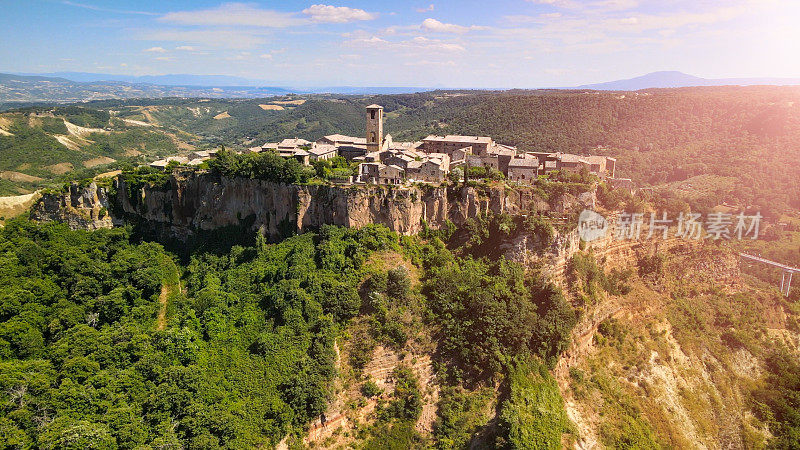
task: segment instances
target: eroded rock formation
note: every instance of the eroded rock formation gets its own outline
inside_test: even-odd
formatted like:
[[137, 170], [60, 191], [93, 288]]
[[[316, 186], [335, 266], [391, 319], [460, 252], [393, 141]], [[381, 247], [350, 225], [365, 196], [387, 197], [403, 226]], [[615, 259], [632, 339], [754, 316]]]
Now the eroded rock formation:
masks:
[[[208, 231], [231, 226], [242, 226], [254, 230], [260, 229], [272, 240], [315, 229], [327, 224], [358, 228], [370, 224], [381, 224], [398, 233], [413, 234], [422, 230], [424, 223], [436, 229], [450, 222], [460, 225], [470, 218], [489, 213], [525, 214], [536, 211], [567, 211], [579, 205], [578, 199], [566, 193], [546, 202], [533, 187], [512, 188], [502, 187], [364, 186], [292, 185], [245, 178], [225, 178], [212, 173], [190, 172], [173, 174], [164, 186], [133, 186], [120, 177], [115, 180], [115, 189], [110, 191], [91, 185], [85, 189], [73, 184], [68, 194], [60, 195], [48, 194], [36, 205], [34, 217], [39, 220], [56, 220], [68, 223], [71, 227], [93, 229], [111, 226], [129, 219], [148, 224], [170, 238], [184, 239], [200, 231]], [[100, 208], [108, 209], [110, 216], [100, 217]], [[584, 195], [583, 202], [593, 202], [593, 196]]]
[[108, 189], [100, 187], [93, 183], [83, 187], [73, 183], [66, 192], [54, 193], [44, 193], [37, 203], [32, 206], [31, 213], [32, 220], [43, 221], [56, 221], [65, 223], [74, 229], [81, 229], [94, 230], [102, 228], [111, 228], [115, 223], [110, 213], [109, 194]]

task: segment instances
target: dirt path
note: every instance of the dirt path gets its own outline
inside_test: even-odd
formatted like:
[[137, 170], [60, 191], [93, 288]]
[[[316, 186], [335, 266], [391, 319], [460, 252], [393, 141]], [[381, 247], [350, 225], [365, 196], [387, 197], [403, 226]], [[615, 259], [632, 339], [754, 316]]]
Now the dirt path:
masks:
[[[172, 273], [166, 278], [162, 284], [158, 302], [159, 300], [160, 307], [157, 318], [157, 324], [156, 329], [160, 331], [165, 329], [167, 324], [167, 310], [170, 297], [177, 291], [178, 295], [182, 293], [182, 289], [180, 281], [178, 269], [172, 261], [164, 262], [169, 265], [169, 269]], [[170, 280], [177, 280], [171, 282]]]
[[168, 303], [168, 298], [170, 293], [170, 289], [169, 285], [165, 283], [166, 284], [162, 284], [161, 291], [159, 297], [160, 309], [158, 314], [157, 325], [157, 330], [164, 330], [166, 326], [166, 315]]

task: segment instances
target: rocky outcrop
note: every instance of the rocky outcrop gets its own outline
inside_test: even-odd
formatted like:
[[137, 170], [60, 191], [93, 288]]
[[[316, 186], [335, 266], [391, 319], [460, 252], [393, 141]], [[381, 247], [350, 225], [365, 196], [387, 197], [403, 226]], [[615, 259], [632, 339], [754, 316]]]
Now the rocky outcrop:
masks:
[[[577, 198], [567, 193], [545, 202], [534, 188], [447, 186], [363, 186], [293, 185], [246, 178], [229, 178], [206, 172], [175, 172], [163, 186], [133, 185], [120, 177], [115, 180], [114, 198], [110, 200], [108, 192], [93, 185], [82, 189], [74, 184], [67, 195], [45, 195], [36, 207], [38, 220], [62, 220], [74, 227], [92, 229], [111, 226], [116, 222], [127, 220], [147, 224], [166, 238], [186, 239], [196, 233], [234, 226], [263, 231], [272, 240], [315, 229], [327, 224], [351, 227], [362, 227], [369, 224], [381, 224], [398, 233], [407, 234], [419, 233], [425, 224], [433, 228], [439, 228], [451, 222], [459, 226], [470, 218], [489, 213], [525, 214], [534, 211], [566, 211], [581, 204]], [[110, 210], [113, 217], [99, 217], [101, 207]], [[591, 203], [594, 197], [590, 195], [580, 199]]]
[[37, 203], [32, 206], [31, 213], [32, 220], [43, 221], [56, 221], [66, 223], [73, 229], [79, 229], [94, 230], [104, 228], [111, 228], [115, 223], [110, 213], [109, 194], [107, 188], [99, 187], [94, 183], [82, 187], [73, 182], [66, 191], [55, 193], [44, 193]]

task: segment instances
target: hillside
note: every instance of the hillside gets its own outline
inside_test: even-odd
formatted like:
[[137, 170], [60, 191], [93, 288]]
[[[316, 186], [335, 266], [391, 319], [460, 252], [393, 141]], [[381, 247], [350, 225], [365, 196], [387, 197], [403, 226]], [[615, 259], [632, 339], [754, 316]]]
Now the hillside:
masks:
[[[630, 280], [626, 293], [602, 294], [576, 329], [573, 347], [559, 363], [556, 372], [570, 417], [580, 431], [582, 444], [587, 447], [599, 444], [612, 448], [632, 446], [636, 448], [760, 448], [772, 438], [773, 446], [791, 439], [773, 420], [769, 402], [764, 403], [764, 392], [774, 388], [764, 383], [773, 376], [784, 377], [783, 369], [774, 365], [776, 360], [798, 354], [797, 301], [781, 298], [771, 287], [739, 271], [738, 262], [734, 256], [718, 249], [676, 249], [660, 254], [665, 263], [654, 271], [647, 270], [641, 263], [632, 267], [639, 272]], [[647, 256], [639, 253], [640, 262]]]
[[173, 133], [145, 124], [141, 124], [114, 117], [107, 111], [77, 107], [60, 107], [0, 114], [0, 195], [24, 194], [62, 179], [91, 176], [111, 170], [125, 164], [139, 164], [160, 155], [169, 155], [192, 148]]
[[[533, 441], [546, 448], [603, 446], [607, 448], [742, 447], [787, 443], [796, 432], [797, 356], [800, 349], [798, 290], [787, 301], [764, 281], [743, 273], [728, 245], [653, 241], [563, 245], [565, 232], [517, 215], [485, 213], [457, 225], [398, 235], [381, 226], [362, 224], [361, 229], [326, 226], [271, 244], [245, 224], [223, 226], [204, 239], [163, 246], [141, 240], [143, 228], [157, 225], [130, 219], [130, 227], [95, 231], [72, 231], [62, 225], [12, 220], [0, 233], [1, 272], [8, 290], [0, 324], [2, 431], [9, 442], [55, 448], [75, 441], [86, 447], [183, 444], [190, 448], [265, 446], [327, 448], [529, 448]], [[517, 242], [542, 242], [537, 253], [565, 252], [565, 257], [514, 263], [502, 255], [523, 261]], [[776, 231], [778, 239], [794, 239], [797, 233]], [[157, 186], [146, 197], [159, 196]]]
[[361, 135], [363, 131], [362, 109], [366, 104], [379, 103], [387, 109], [386, 130], [397, 139], [420, 139], [429, 134], [457, 134], [486, 135], [524, 150], [603, 154], [618, 157], [617, 176], [633, 178], [639, 185], [659, 185], [684, 181], [703, 174], [735, 179], [731, 188], [708, 195], [687, 195], [695, 208], [705, 210], [722, 202], [756, 207], [774, 214], [786, 209], [800, 207], [798, 197], [790, 193], [799, 191], [800, 168], [794, 163], [800, 156], [800, 87], [717, 87], [652, 90], [630, 93], [551, 91], [512, 91], [508, 92], [450, 91], [384, 96], [294, 96], [255, 100], [168, 100], [95, 102], [86, 106], [100, 110], [117, 111], [117, 117], [154, 124], [176, 133], [183, 132], [196, 137], [195, 145], [243, 148], [293, 136], [313, 140], [330, 133]]

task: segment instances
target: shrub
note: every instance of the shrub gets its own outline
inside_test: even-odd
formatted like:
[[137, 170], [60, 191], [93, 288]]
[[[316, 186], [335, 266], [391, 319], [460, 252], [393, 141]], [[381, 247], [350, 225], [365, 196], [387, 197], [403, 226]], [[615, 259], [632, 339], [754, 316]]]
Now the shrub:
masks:
[[556, 381], [541, 363], [534, 361], [519, 361], [509, 364], [507, 377], [509, 397], [502, 403], [499, 418], [499, 426], [503, 440], [508, 447], [518, 449], [560, 449], [563, 434], [570, 430], [569, 420]]
[[364, 382], [361, 387], [361, 391], [364, 396], [369, 398], [378, 396], [382, 394], [383, 390], [372, 380], [367, 380], [369, 381]]
[[422, 409], [422, 395], [420, 391], [418, 379], [411, 368], [402, 364], [396, 367], [392, 374], [395, 384], [395, 391], [393, 395], [393, 400], [378, 414], [384, 419], [397, 419], [405, 421], [416, 421], [421, 413]]
[[218, 152], [217, 156], [209, 161], [209, 168], [214, 171], [224, 176], [235, 177], [253, 178], [282, 183], [306, 183], [314, 174], [313, 169], [304, 167], [296, 159], [280, 157], [276, 152], [249, 153], [240, 155], [223, 149]]
[[407, 299], [410, 293], [411, 283], [407, 268], [401, 265], [394, 269], [387, 271], [386, 292], [388, 296], [394, 299], [402, 301]]

